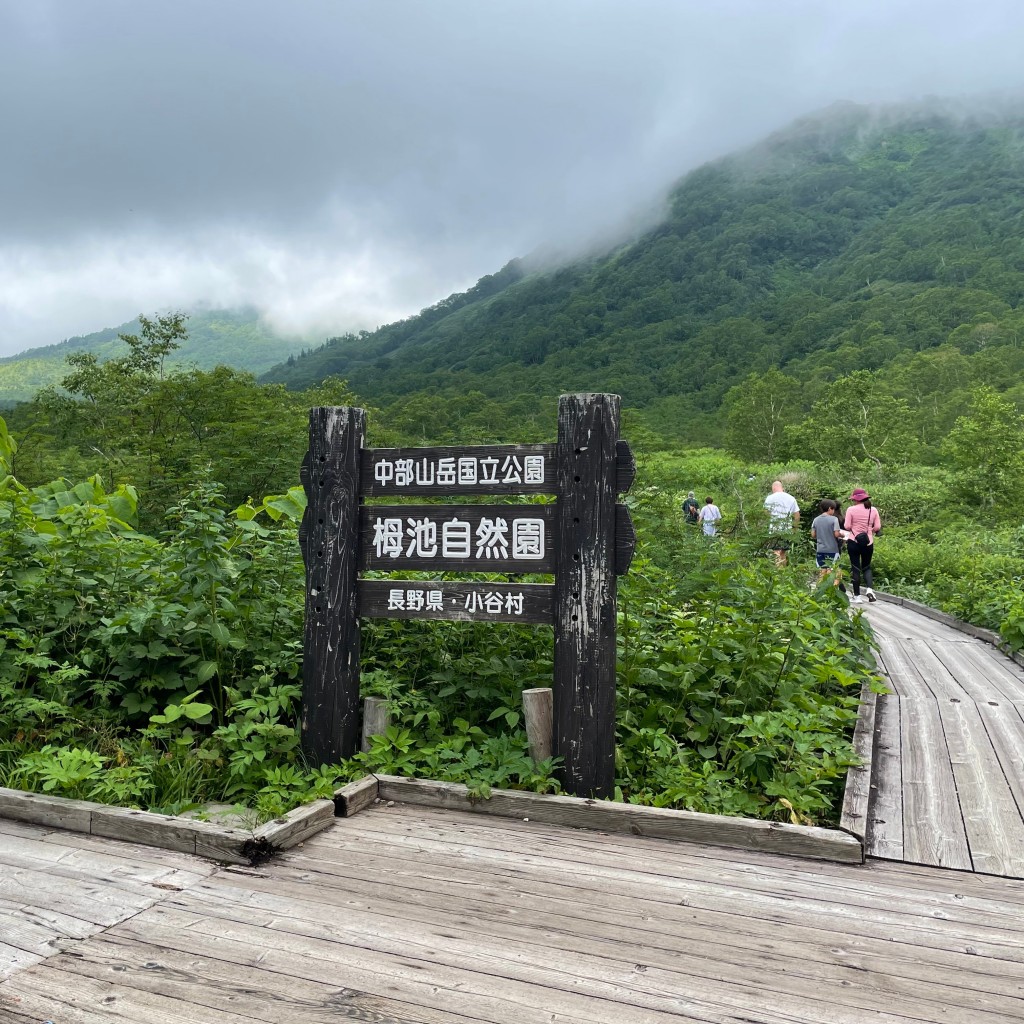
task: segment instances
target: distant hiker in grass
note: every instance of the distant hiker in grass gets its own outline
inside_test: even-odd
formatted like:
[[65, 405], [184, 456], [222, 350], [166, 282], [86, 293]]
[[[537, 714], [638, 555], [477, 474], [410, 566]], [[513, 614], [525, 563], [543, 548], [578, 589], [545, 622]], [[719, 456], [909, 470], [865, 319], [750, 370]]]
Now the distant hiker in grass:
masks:
[[795, 498], [786, 492], [781, 481], [775, 480], [772, 485], [772, 493], [767, 496], [764, 502], [764, 508], [768, 511], [769, 519], [770, 546], [775, 555], [776, 563], [781, 566], [787, 564], [789, 549], [792, 543], [787, 534], [791, 535], [793, 528], [798, 524], [800, 517], [799, 506]]
[[698, 511], [698, 521], [702, 523], [704, 536], [714, 537], [717, 532], [716, 523], [721, 520], [722, 516], [720, 510], [713, 502], [713, 498], [709, 495], [705, 500], [705, 505]]
[[695, 493], [691, 490], [688, 494], [682, 505], [683, 512], [687, 523], [695, 525], [699, 522], [699, 505], [695, 497]]
[[854, 595], [851, 603], [863, 603], [864, 598], [860, 596], [862, 579], [865, 585], [864, 594], [869, 602], [874, 602], [876, 597], [872, 587], [872, 570], [871, 565], [874, 549], [874, 538], [881, 533], [882, 527], [878, 510], [872, 507], [870, 495], [863, 488], [857, 488], [850, 494], [850, 501], [854, 503], [846, 511], [844, 528], [848, 536], [847, 549], [851, 566], [851, 576]]

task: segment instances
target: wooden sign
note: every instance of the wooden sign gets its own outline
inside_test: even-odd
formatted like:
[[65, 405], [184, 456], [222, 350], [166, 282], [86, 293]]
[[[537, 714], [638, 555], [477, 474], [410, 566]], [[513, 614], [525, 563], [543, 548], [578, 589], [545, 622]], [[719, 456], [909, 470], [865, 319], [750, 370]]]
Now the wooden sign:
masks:
[[374, 449], [363, 449], [361, 470], [362, 492], [365, 496], [495, 494], [554, 493], [554, 444], [531, 445]]
[[554, 507], [539, 505], [436, 505], [363, 506], [360, 512], [360, 568], [366, 570], [405, 571], [499, 572], [521, 574], [554, 572], [553, 538]]
[[[614, 792], [616, 578], [628, 570], [636, 540], [628, 509], [615, 498], [634, 482], [635, 462], [627, 443], [619, 439], [619, 396], [584, 394], [560, 397], [556, 444], [376, 449], [364, 447], [365, 412], [351, 408], [310, 410], [310, 447], [300, 472], [309, 502], [298, 534], [307, 572], [302, 731], [303, 750], [312, 764], [332, 763], [354, 755], [359, 743], [359, 616], [554, 624], [554, 755], [562, 759], [562, 781], [567, 793], [606, 798]], [[554, 584], [358, 578], [361, 571], [417, 571], [524, 575], [554, 574]], [[363, 504], [366, 497], [553, 494], [554, 504]]]
[[471, 621], [501, 621], [528, 624], [552, 624], [554, 620], [554, 586], [550, 584], [473, 583], [444, 581], [362, 580], [359, 584], [359, 614], [364, 617], [417, 618]]

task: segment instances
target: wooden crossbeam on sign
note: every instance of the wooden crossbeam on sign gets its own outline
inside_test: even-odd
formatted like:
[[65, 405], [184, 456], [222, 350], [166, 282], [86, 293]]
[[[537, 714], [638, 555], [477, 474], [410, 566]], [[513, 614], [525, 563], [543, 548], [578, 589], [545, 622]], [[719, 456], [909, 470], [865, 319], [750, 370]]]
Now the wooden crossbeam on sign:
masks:
[[401, 571], [494, 572], [524, 574], [555, 572], [554, 537], [554, 505], [424, 505], [362, 506], [359, 515], [360, 569], [366, 570]]
[[435, 620], [509, 622], [525, 624], [552, 624], [554, 619], [554, 584], [521, 584], [502, 582], [486, 583], [387, 579], [383, 580], [360, 580], [359, 585], [359, 613], [361, 617], [374, 618], [431, 619]]
[[[365, 448], [360, 454], [360, 493], [365, 497], [450, 495], [557, 494], [555, 464], [556, 444], [535, 444], [530, 445], [441, 446], [400, 448]], [[629, 492], [636, 475], [636, 462], [628, 442], [620, 439], [615, 444], [615, 489], [618, 494]]]

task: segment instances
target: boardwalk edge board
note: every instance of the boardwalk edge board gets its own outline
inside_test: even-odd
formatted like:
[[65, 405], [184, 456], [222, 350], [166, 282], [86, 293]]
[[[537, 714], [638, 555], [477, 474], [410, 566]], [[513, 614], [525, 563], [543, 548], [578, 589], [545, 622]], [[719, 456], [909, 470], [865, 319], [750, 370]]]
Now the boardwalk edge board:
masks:
[[254, 830], [227, 827], [200, 820], [4, 788], [0, 788], [0, 817], [186, 853], [225, 863], [251, 865], [300, 842], [325, 828], [334, 820], [334, 800], [320, 800], [300, 807]]
[[876, 715], [876, 695], [869, 682], [865, 681], [862, 687], [853, 741], [854, 752], [860, 763], [850, 767], [847, 774], [839, 828], [849, 833], [865, 845], [868, 822], [868, 807], [871, 792]]
[[460, 784], [378, 775], [378, 799], [492, 815], [608, 832], [615, 832], [716, 846], [856, 864], [864, 863], [863, 841], [848, 831], [629, 804], [509, 790], [492, 790], [489, 799], [470, 798], [467, 787]]
[[378, 779], [373, 775], [369, 775], [354, 781], [335, 791], [334, 796], [335, 815], [339, 817], [351, 817], [373, 804], [378, 798]]
[[876, 591], [876, 595], [881, 601], [903, 607], [978, 639], [995, 647], [1019, 666], [1024, 667], [1024, 654], [1014, 650], [994, 631], [968, 623], [955, 617], [950, 614], [904, 597]]

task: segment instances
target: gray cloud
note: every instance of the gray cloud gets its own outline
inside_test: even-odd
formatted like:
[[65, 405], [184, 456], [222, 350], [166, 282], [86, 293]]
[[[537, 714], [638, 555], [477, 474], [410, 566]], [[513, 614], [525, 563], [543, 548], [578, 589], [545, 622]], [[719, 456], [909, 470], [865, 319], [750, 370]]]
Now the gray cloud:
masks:
[[5, 146], [0, 168], [0, 355], [119, 322], [139, 312], [206, 304], [256, 304], [282, 329], [319, 334], [375, 325], [414, 311], [537, 247], [567, 251], [619, 230], [652, 207], [681, 173], [832, 101], [887, 102], [1023, 88], [1018, 52], [1024, 15], [1015, 0], [872, 0], [844, 5], [817, 0], [514, 0], [394, 0], [364, 4], [349, 0], [186, 0], [160, 5], [118, 0], [0, 0], [0, 121]]

